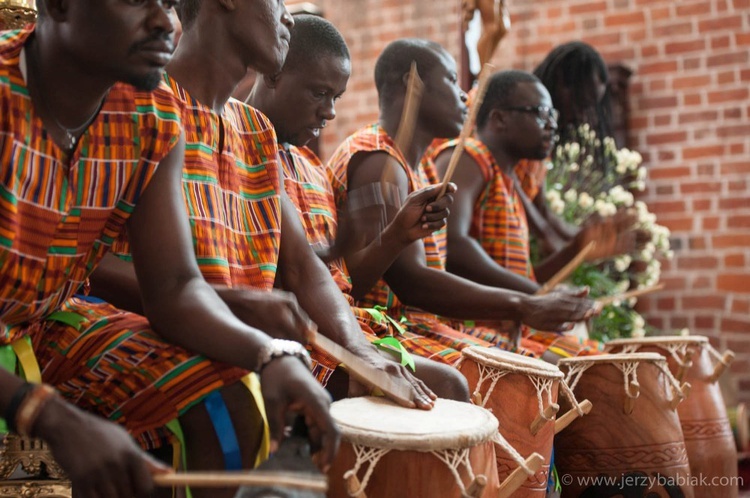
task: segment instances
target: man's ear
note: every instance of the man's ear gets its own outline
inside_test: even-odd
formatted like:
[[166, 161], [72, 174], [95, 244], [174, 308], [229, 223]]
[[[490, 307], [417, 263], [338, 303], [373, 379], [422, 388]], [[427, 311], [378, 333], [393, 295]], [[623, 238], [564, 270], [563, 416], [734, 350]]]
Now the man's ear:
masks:
[[230, 11], [234, 11], [236, 7], [236, 1], [238, 0], [218, 0], [220, 4], [221, 5], [226, 9]]
[[489, 113], [487, 123], [496, 129], [504, 129], [507, 125], [507, 115], [508, 114], [497, 108], [493, 108]]
[[53, 19], [57, 21], [63, 21], [66, 19], [69, 6], [69, 0], [39, 0], [44, 4], [44, 8], [48, 16]]

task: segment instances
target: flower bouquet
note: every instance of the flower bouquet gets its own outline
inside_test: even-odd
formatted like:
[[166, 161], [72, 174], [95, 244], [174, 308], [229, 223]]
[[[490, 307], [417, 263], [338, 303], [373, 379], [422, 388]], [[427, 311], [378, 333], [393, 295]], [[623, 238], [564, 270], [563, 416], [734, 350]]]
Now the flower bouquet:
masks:
[[[637, 214], [636, 230], [650, 235], [650, 240], [641, 245], [641, 249], [634, 253], [582, 264], [571, 277], [573, 285], [590, 287], [592, 298], [620, 294], [630, 289], [651, 286], [659, 283], [661, 264], [657, 257], [673, 258], [669, 240], [670, 230], [656, 223], [656, 216], [649, 212], [645, 203], [635, 200], [633, 192], [644, 190], [647, 173], [639, 153], [624, 148], [618, 149], [611, 137], [601, 138], [586, 123], [578, 128], [568, 143], [557, 145], [547, 165], [547, 199], [550, 209], [569, 223], [579, 226], [592, 216], [610, 217], [620, 209], [634, 209]], [[639, 337], [645, 335], [648, 327], [639, 313], [634, 309], [636, 297], [623, 302], [616, 302], [605, 307], [601, 315], [593, 319], [590, 337], [602, 341], [625, 337]]]

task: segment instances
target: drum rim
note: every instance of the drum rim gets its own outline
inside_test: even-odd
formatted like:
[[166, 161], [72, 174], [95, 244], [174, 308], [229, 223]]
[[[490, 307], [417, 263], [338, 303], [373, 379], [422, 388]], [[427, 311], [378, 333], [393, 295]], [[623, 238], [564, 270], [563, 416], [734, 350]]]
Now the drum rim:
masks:
[[358, 445], [381, 449], [424, 452], [445, 450], [470, 448], [489, 441], [498, 433], [499, 424], [497, 418], [490, 411], [478, 406], [468, 403], [444, 399], [438, 399], [433, 410], [440, 409], [440, 405], [445, 406], [454, 405], [474, 411], [480, 415], [481, 424], [471, 429], [473, 433], [466, 430], [460, 430], [449, 433], [429, 433], [409, 434], [401, 432], [379, 432], [375, 433], [370, 429], [337, 419], [336, 411], [342, 407], [360, 404], [364, 400], [381, 405], [386, 405], [403, 410], [412, 410], [416, 413], [430, 413], [420, 410], [401, 407], [383, 397], [360, 397], [340, 400], [331, 404], [331, 415], [339, 428], [343, 440]]
[[[523, 369], [534, 369], [534, 375], [558, 379], [562, 379], [564, 376], [563, 372], [556, 366], [539, 359], [526, 356], [494, 348], [475, 346], [470, 346], [462, 350], [462, 355], [463, 359], [482, 360], [484, 364], [495, 368], [499, 366], [508, 367], [512, 371], [514, 367], [520, 367]], [[496, 354], [503, 356], [509, 356], [511, 360], [518, 358], [520, 361], [505, 361], [501, 360], [494, 356]], [[525, 375], [529, 372], [513, 372], [523, 374]]]
[[639, 338], [627, 338], [615, 339], [608, 341], [605, 345], [605, 349], [608, 349], [610, 345], [614, 346], [625, 345], [648, 345], [671, 344], [677, 344], [681, 343], [692, 344], [698, 344], [703, 345], [708, 343], [709, 341], [707, 336], [692, 335], [690, 336], [651, 336]]
[[594, 363], [603, 364], [621, 361], [626, 361], [630, 360], [634, 361], [665, 362], [666, 360], [664, 356], [658, 353], [649, 352], [637, 353], [617, 353], [613, 354], [607, 353], [600, 355], [585, 356], [581, 357], [565, 358], [559, 360], [558, 365], [562, 365], [584, 363]]

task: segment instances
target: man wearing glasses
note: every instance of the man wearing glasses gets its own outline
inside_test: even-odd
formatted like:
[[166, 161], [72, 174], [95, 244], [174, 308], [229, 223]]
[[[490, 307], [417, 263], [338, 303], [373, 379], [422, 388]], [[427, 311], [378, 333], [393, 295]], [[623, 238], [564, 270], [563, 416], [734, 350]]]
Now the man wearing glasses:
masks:
[[[522, 197], [521, 183], [514, 168], [521, 159], [544, 160], [552, 150], [556, 138], [558, 113], [546, 88], [534, 75], [522, 71], [510, 70], [494, 74], [491, 78], [486, 96], [478, 112], [476, 136], [468, 139], [452, 180], [458, 187], [448, 224], [448, 251], [447, 270], [473, 281], [490, 286], [506, 288], [532, 294], [592, 240], [604, 251], [599, 258], [619, 249], [618, 236], [623, 227], [619, 220], [605, 219], [585, 225], [569, 244], [538, 265], [532, 266], [529, 253], [529, 227]], [[446, 170], [457, 141], [453, 140], [439, 146], [432, 155], [437, 174], [442, 177]], [[547, 343], [554, 338], [543, 333], [532, 333], [531, 339]]]

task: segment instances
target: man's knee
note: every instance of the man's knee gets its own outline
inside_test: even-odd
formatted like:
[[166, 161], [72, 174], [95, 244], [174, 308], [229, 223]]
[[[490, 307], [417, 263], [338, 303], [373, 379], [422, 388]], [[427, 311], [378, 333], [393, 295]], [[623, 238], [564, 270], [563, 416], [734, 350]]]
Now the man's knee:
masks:
[[416, 376], [422, 380], [438, 397], [453, 400], [466, 402], [470, 402], [470, 396], [468, 384], [465, 378], [459, 371], [452, 367], [441, 363], [423, 358], [415, 357], [416, 371]]

